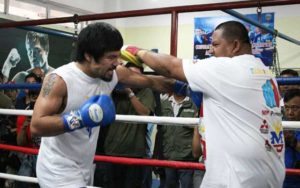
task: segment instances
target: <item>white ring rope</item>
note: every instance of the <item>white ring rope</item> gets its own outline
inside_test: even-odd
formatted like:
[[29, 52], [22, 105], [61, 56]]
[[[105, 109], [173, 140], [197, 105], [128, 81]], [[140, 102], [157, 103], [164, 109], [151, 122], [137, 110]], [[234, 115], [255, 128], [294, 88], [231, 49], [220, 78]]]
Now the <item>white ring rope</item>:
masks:
[[[38, 179], [34, 177], [21, 176], [17, 175], [10, 174], [0, 173], [0, 178], [14, 180], [24, 182], [32, 183], [36, 183], [36, 184], [38, 183]], [[101, 187], [86, 186], [86, 188], [99, 188]]]
[[24, 176], [13, 175], [11, 174], [0, 173], [0, 178], [6, 179], [15, 180], [23, 182], [34, 183], [38, 183], [38, 182], [37, 178]]
[[[200, 118], [188, 118], [176, 117], [148, 116], [127, 115], [116, 115], [116, 121], [128, 122], [137, 123], [151, 123], [155, 124], [174, 125], [181, 125], [181, 126], [185, 125], [190, 126], [199, 125], [201, 120]], [[33, 111], [31, 110], [25, 110], [5, 109], [1, 109], [0, 107], [0, 114], [11, 115], [20, 115], [31, 116]], [[283, 121], [282, 124], [285, 129], [299, 129], [300, 127], [300, 122], [298, 121]]]

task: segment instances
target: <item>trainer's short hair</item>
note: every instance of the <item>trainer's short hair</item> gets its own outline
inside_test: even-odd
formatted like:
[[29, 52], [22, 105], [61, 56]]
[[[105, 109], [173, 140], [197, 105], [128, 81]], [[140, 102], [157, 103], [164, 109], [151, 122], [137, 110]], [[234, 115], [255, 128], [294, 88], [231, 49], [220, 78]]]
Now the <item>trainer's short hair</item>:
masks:
[[248, 43], [250, 46], [250, 40], [248, 35], [248, 31], [245, 26], [241, 23], [237, 21], [228, 21], [220, 24], [214, 29], [217, 30], [222, 30], [222, 35], [224, 39], [231, 41], [236, 40], [236, 39], [244, 43]]

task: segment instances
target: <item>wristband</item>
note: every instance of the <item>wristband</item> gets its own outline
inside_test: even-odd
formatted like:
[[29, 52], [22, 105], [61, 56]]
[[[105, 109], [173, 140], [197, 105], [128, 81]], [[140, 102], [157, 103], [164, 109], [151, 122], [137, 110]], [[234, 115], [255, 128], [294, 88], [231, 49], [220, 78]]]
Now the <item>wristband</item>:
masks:
[[134, 92], [130, 92], [128, 95], [129, 98], [131, 98], [135, 96]]

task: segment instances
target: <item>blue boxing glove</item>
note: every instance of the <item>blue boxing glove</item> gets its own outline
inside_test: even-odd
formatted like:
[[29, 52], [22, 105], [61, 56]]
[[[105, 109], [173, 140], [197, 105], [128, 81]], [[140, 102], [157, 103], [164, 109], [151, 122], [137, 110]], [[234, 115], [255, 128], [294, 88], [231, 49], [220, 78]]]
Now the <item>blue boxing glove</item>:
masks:
[[177, 80], [176, 80], [173, 87], [173, 90], [175, 94], [185, 96], [189, 96], [198, 108], [199, 108], [202, 102], [202, 100], [203, 94], [200, 92], [196, 92], [192, 91], [188, 84], [184, 82]]
[[74, 110], [70, 112], [63, 115], [62, 118], [64, 123], [64, 127], [67, 132], [68, 132], [83, 128], [83, 127], [87, 127], [89, 131], [94, 127], [99, 126], [106, 126], [112, 123], [115, 119], [115, 107], [113, 102], [110, 97], [111, 96], [105, 95], [98, 95], [90, 98], [78, 109], [80, 110]]

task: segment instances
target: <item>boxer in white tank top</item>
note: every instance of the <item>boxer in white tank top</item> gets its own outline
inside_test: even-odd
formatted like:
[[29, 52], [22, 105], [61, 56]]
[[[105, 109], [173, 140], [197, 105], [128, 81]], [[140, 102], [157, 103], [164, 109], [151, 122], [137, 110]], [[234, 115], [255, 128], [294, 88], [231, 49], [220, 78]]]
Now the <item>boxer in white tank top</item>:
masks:
[[38, 157], [37, 166], [37, 176], [39, 184], [42, 188], [73, 188], [84, 187], [92, 185], [92, 167], [100, 126], [107, 125], [115, 119], [114, 106], [109, 96], [118, 82], [133, 87], [151, 87], [157, 90], [168, 92], [171, 87], [170, 82], [160, 77], [145, 76], [134, 72], [120, 65], [120, 50], [123, 44], [123, 40], [119, 31], [111, 25], [102, 22], [89, 25], [81, 31], [78, 37], [77, 44], [75, 61], [58, 68], [44, 78], [43, 86], [34, 108], [31, 124], [31, 135], [43, 136]]

